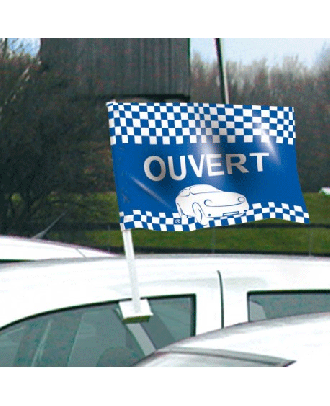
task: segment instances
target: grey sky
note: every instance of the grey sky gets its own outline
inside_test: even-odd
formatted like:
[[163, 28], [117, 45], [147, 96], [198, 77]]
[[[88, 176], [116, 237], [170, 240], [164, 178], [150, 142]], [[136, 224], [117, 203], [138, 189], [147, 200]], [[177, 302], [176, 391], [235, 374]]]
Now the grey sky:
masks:
[[[259, 60], [266, 57], [270, 65], [281, 63], [284, 56], [293, 56], [298, 55], [300, 61], [305, 63], [309, 68], [315, 61], [315, 59], [321, 51], [323, 46], [330, 47], [330, 38], [225, 38], [223, 41], [225, 58], [232, 61], [242, 61], [245, 65], [255, 60]], [[214, 39], [210, 38], [191, 38], [191, 46], [192, 52], [197, 51], [201, 54], [204, 60], [210, 62], [216, 59], [216, 51]]]

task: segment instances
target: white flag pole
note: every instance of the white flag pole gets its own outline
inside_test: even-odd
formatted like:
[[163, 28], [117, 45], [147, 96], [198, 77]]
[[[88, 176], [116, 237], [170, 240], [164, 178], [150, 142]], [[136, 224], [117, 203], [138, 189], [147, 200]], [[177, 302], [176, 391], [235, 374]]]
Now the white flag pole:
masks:
[[133, 241], [132, 239], [131, 230], [123, 230], [122, 233], [123, 237], [124, 249], [126, 256], [130, 280], [131, 290], [132, 296], [132, 300], [119, 302], [119, 304], [123, 318], [123, 321], [127, 323], [137, 323], [143, 321], [148, 320], [153, 314], [151, 310], [147, 299], [140, 299], [139, 287], [135, 262]]
[[133, 241], [132, 239], [131, 230], [123, 230], [122, 233], [123, 237], [124, 249], [126, 256], [131, 285], [133, 307], [136, 313], [140, 313], [141, 309], [141, 304], [139, 292], [138, 281], [136, 270]]

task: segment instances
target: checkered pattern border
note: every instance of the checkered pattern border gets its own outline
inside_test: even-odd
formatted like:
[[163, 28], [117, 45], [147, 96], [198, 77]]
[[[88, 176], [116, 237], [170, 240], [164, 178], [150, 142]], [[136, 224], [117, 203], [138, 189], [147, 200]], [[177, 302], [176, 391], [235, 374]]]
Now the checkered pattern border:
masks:
[[121, 229], [124, 230], [135, 228], [143, 228], [158, 231], [192, 231], [203, 228], [240, 224], [272, 218], [276, 218], [299, 223], [306, 224], [309, 222], [309, 214], [305, 212], [301, 206], [294, 205], [290, 207], [288, 204], [284, 203], [277, 205], [273, 202], [269, 202], [267, 206], [258, 203], [252, 204], [252, 209], [248, 210], [244, 215], [237, 215], [211, 220], [204, 226], [196, 222], [194, 218], [190, 217], [183, 217], [182, 219], [178, 213], [173, 213], [172, 218], [166, 217], [165, 213], [160, 213], [157, 215], [149, 211], [143, 214], [140, 210], [133, 210], [133, 214], [126, 215], [120, 211], [120, 221]]
[[295, 128], [295, 115], [292, 107], [263, 106], [253, 105], [228, 105], [201, 103], [115, 103], [107, 102], [110, 134], [110, 144], [113, 145], [120, 141], [124, 143], [134, 142], [136, 144], [149, 144], [160, 145], [183, 144], [185, 138], [189, 137], [190, 143], [208, 142], [211, 136], [213, 143], [220, 143], [225, 137], [227, 143], [235, 143], [238, 136], [242, 136], [245, 143], [251, 143], [257, 135], [261, 142], [267, 143], [271, 142], [293, 144], [296, 137]]

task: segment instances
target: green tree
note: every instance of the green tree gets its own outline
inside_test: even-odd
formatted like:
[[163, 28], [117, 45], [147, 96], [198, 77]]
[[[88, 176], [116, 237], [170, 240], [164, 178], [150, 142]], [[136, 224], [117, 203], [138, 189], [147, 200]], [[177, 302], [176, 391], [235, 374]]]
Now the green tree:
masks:
[[219, 103], [221, 99], [219, 84], [219, 72], [218, 68], [217, 63], [204, 63], [199, 53], [194, 53], [191, 64], [191, 101], [202, 102], [215, 103]]
[[24, 234], [28, 224], [38, 218], [38, 213], [48, 207], [67, 207], [70, 193], [86, 194], [97, 191], [107, 191], [113, 186], [105, 107], [87, 100], [76, 100], [71, 97], [68, 78], [63, 78], [55, 72], [49, 72], [41, 69], [37, 59], [19, 55], [2, 54], [0, 60], [1, 76], [4, 86], [1, 86], [0, 150], [0, 230], [2, 234], [11, 233]]
[[[297, 155], [297, 166], [303, 191], [317, 191], [323, 186], [330, 184], [330, 162], [329, 158], [330, 150], [329, 138], [330, 130], [330, 50], [325, 48], [322, 52], [317, 63], [313, 68], [309, 69], [299, 61], [298, 57], [286, 57], [281, 66], [268, 67], [266, 59], [255, 61], [249, 65], [228, 61], [226, 67], [229, 92], [229, 103], [234, 104], [259, 104], [289, 106], [293, 106], [295, 110], [297, 141], [296, 145]], [[199, 90], [194, 95], [194, 101], [213, 102], [214, 89], [220, 90], [216, 83], [217, 74], [208, 64], [204, 64], [199, 57], [195, 57], [192, 73], [192, 87]], [[209, 84], [213, 86], [212, 93]], [[203, 98], [199, 99], [200, 94]]]

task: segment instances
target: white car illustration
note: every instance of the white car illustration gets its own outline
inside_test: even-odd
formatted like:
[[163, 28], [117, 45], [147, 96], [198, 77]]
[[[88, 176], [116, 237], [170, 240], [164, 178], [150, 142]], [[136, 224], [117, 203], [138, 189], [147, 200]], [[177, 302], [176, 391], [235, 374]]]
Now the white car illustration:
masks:
[[217, 218], [245, 213], [249, 208], [249, 205], [245, 196], [235, 192], [225, 192], [207, 184], [200, 184], [184, 188], [178, 195], [175, 200], [178, 212], [182, 216], [194, 217], [196, 221], [205, 226], [211, 219]]

